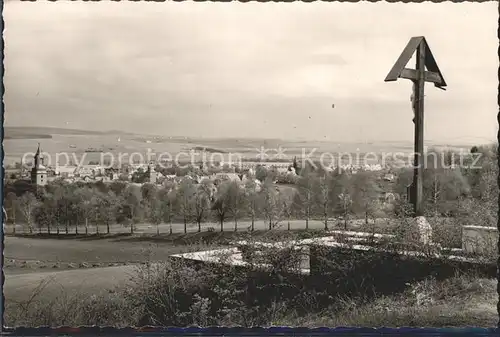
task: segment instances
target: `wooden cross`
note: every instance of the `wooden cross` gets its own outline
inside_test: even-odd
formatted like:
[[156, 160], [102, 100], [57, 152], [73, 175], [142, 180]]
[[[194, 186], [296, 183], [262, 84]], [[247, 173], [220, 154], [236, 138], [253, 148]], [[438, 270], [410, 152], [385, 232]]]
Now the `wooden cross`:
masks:
[[[409, 192], [410, 202], [413, 204], [415, 216], [419, 216], [423, 215], [422, 203], [423, 189], [424, 149], [424, 137], [423, 133], [424, 121], [424, 88], [425, 82], [429, 82], [434, 83], [435, 87], [444, 90], [447, 85], [435, 60], [425, 38], [421, 37], [412, 37], [389, 73], [386, 78], [385, 82], [395, 81], [399, 78], [410, 79], [413, 83], [412, 105], [414, 112], [414, 117], [413, 121], [415, 125], [414, 144], [414, 178]], [[404, 68], [416, 51], [416, 65], [415, 69]]]

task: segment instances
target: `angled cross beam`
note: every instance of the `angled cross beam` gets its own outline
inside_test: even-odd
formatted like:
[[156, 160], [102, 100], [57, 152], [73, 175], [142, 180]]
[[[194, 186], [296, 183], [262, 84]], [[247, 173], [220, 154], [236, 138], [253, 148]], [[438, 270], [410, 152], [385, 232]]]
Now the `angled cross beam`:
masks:
[[420, 49], [421, 44], [426, 52], [423, 59], [424, 61], [424, 66], [428, 69], [424, 71], [424, 82], [432, 82], [438, 88], [444, 90], [447, 85], [440, 70], [424, 37], [412, 37], [409, 42], [396, 62], [386, 77], [385, 82], [395, 81], [399, 78], [409, 79], [414, 81], [418, 80], [417, 70], [405, 68], [405, 67], [415, 52]]
[[[413, 83], [413, 90], [412, 103], [414, 111], [415, 136], [414, 141], [414, 177], [412, 185], [410, 187], [410, 202], [413, 204], [415, 216], [420, 216], [424, 213], [422, 207], [423, 185], [422, 181], [424, 164], [424, 136], [423, 132], [424, 126], [424, 90], [425, 82], [434, 83], [435, 87], [444, 90], [447, 85], [440, 70], [424, 37], [412, 37], [392, 68], [385, 79], [385, 82], [395, 81], [399, 78], [410, 79]], [[406, 68], [406, 65], [416, 51], [416, 65], [415, 69]]]

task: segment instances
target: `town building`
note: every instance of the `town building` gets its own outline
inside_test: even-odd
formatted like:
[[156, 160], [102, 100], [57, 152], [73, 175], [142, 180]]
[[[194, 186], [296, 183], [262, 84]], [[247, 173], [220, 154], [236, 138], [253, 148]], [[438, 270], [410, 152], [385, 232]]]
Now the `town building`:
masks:
[[77, 167], [75, 166], [61, 166], [57, 165], [55, 169], [55, 174], [58, 176], [66, 178], [70, 178], [74, 177], [76, 172], [77, 172]]

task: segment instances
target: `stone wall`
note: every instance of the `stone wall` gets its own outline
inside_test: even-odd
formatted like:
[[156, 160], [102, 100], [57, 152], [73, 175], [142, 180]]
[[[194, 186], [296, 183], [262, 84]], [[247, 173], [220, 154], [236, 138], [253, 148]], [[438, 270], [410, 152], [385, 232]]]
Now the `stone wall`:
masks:
[[375, 292], [379, 294], [387, 294], [402, 291], [407, 287], [407, 283], [418, 281], [432, 276], [442, 280], [458, 273], [469, 272], [476, 272], [487, 277], [496, 277], [496, 264], [483, 264], [457, 260], [450, 260], [446, 258], [435, 258], [428, 256], [414, 256], [395, 252], [333, 247], [315, 245], [310, 247], [310, 280], [314, 288], [325, 290], [331, 293], [346, 293], [359, 294], [365, 292]]
[[494, 227], [470, 226], [463, 226], [462, 237], [462, 248], [465, 252], [475, 254], [492, 254], [497, 255], [498, 229]]

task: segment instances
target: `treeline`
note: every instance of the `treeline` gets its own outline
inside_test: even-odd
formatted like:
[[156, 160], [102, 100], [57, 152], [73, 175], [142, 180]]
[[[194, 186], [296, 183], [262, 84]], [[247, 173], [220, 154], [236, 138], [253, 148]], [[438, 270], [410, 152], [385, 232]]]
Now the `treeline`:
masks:
[[[68, 184], [61, 181], [54, 182], [42, 189], [36, 189], [28, 183], [21, 181], [5, 185], [4, 205], [8, 216], [8, 223], [23, 223], [31, 232], [36, 228], [45, 228], [49, 231], [68, 232], [70, 228], [84, 225], [87, 233], [90, 225], [109, 233], [111, 224], [129, 225], [132, 234], [136, 223], [166, 224], [183, 223], [186, 233], [188, 224], [196, 223], [200, 232], [202, 223], [215, 220], [223, 231], [228, 220], [234, 223], [234, 230], [238, 230], [238, 223], [243, 220], [250, 221], [252, 231], [256, 220], [265, 220], [270, 230], [292, 219], [302, 219], [308, 229], [310, 220], [321, 220], [327, 229], [330, 217], [343, 218], [346, 227], [350, 218], [363, 218], [367, 221], [372, 218], [402, 216], [409, 210], [405, 198], [408, 186], [412, 179], [412, 169], [395, 169], [396, 181], [392, 183], [384, 182], [379, 172], [363, 171], [353, 174], [340, 170], [329, 172], [308, 166], [300, 170], [299, 176], [292, 176], [288, 189], [276, 183], [277, 172], [260, 168], [244, 182], [226, 181], [216, 184], [207, 180], [199, 184], [187, 178], [178, 183], [167, 181], [160, 186], [145, 183], [141, 186], [121, 181], [117, 181], [107, 184], [101, 182]], [[482, 155], [472, 168], [473, 157], [453, 168], [454, 157], [444, 158], [447, 166], [435, 165], [424, 170], [424, 206], [428, 216], [451, 216], [468, 217], [476, 224], [491, 226], [496, 224], [498, 192], [496, 181], [498, 174], [497, 156], [494, 148], [477, 148]], [[392, 192], [403, 197], [387, 202], [384, 192]]]

